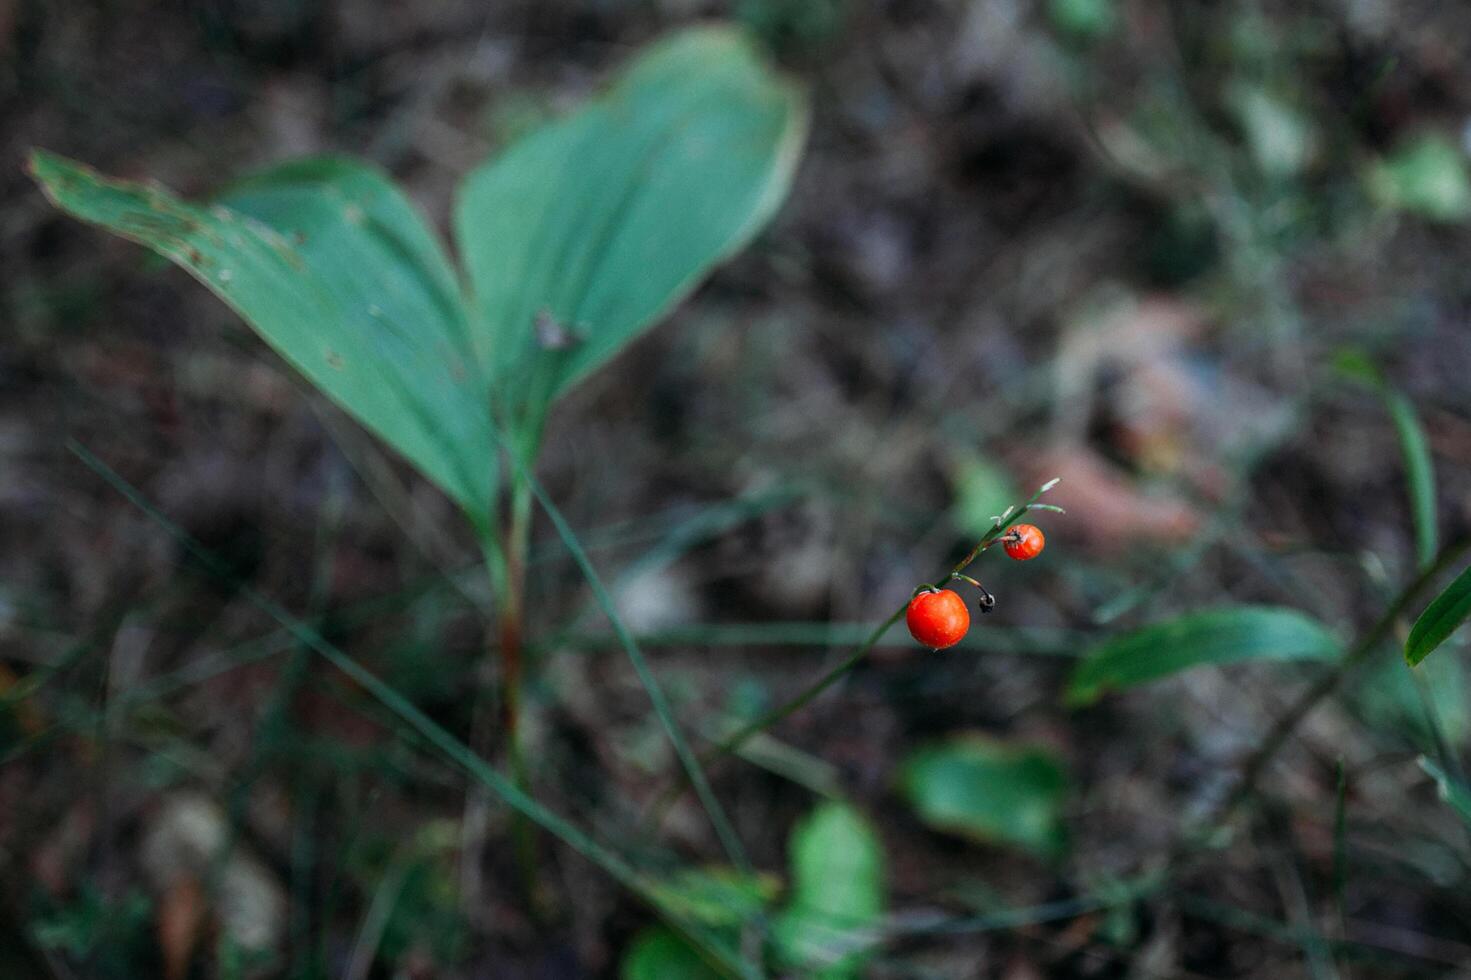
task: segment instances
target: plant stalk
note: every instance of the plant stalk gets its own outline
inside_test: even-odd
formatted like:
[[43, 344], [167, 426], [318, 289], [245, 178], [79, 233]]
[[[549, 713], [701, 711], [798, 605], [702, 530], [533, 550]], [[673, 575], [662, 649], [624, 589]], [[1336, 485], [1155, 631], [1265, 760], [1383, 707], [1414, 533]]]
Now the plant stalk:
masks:
[[[522, 737], [522, 710], [525, 680], [524, 645], [524, 611], [525, 577], [529, 542], [531, 496], [526, 482], [518, 478], [513, 485], [510, 513], [505, 538], [503, 586], [499, 608], [498, 637], [502, 669], [503, 723], [513, 784], [523, 792], [529, 792], [529, 776]], [[513, 816], [512, 831], [517, 860], [528, 898], [534, 900], [537, 882], [536, 841], [533, 827], [523, 814]]]
[[[909, 603], [907, 599], [890, 616], [877, 626], [850, 655], [789, 701], [747, 724], [699, 755], [700, 765], [706, 765], [723, 756], [735, 752], [751, 738], [773, 726], [805, 706], [848, 674], [862, 661], [890, 628], [905, 616]], [[947, 582], [959, 576], [1026, 514], [1032, 509], [1061, 510], [1050, 505], [1037, 505], [1039, 498], [1059, 482], [1055, 479], [1041, 487], [1024, 505], [1009, 509], [995, 520], [994, 524], [967, 555], [951, 568], [940, 581]], [[649, 811], [652, 822], [658, 824], [669, 807], [681, 794], [688, 783], [681, 779], [660, 793]]]

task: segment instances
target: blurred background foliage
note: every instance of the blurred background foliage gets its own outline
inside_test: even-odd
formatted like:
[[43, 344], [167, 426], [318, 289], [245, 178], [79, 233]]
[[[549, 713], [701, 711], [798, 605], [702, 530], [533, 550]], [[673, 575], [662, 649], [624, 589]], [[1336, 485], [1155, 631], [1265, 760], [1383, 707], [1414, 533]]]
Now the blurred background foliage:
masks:
[[[1306, 650], [1358, 643], [1406, 582], [1471, 525], [1471, 237], [1471, 7], [1425, 0], [1208, 3], [1203, 0], [732, 0], [374, 4], [360, 0], [0, 1], [0, 531], [0, 975], [23, 977], [677, 977], [710, 970], [688, 941], [593, 864], [541, 836], [532, 875], [517, 860], [510, 814], [353, 680], [320, 661], [249, 598], [268, 595], [461, 739], [505, 759], [495, 727], [478, 546], [450, 502], [300, 381], [209, 294], [163, 263], [56, 214], [21, 170], [32, 145], [203, 198], [238, 175], [308, 153], [353, 153], [386, 168], [444, 233], [457, 181], [488, 155], [578, 105], [649, 40], [711, 16], [744, 25], [811, 92], [812, 134], [791, 196], [771, 227], [671, 316], [553, 408], [539, 474], [605, 577], [687, 729], [702, 743], [798, 692], [1043, 478], [1063, 477], [1040, 560], [976, 566], [1000, 602], [956, 651], [929, 656], [896, 632], [839, 687], [710, 771], [757, 871], [731, 870], [693, 796], [657, 814], [651, 806], [679, 769], [646, 696], [549, 524], [533, 525], [526, 622], [534, 670], [525, 708], [532, 794], [650, 873], [689, 929], [725, 939], [776, 975], [902, 977], [1461, 976], [1471, 957], [1464, 636], [1409, 672], [1397, 651], [1405, 620], [1340, 678], [1322, 658], [1203, 667], [1070, 707], [1076, 660], [1142, 625], [1235, 605], [1291, 610], [1318, 622]], [[1222, 808], [1247, 760], [1303, 692], [1330, 675], [1341, 683], [1263, 766], [1249, 802], [1203, 836], [1188, 829]], [[67, 447], [85, 446], [231, 570], [223, 581]]]

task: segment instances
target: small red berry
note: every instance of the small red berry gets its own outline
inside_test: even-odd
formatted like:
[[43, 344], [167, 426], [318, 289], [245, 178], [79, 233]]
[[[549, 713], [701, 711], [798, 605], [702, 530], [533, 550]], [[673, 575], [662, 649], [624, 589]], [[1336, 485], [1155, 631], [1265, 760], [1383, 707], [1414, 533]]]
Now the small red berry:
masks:
[[1022, 524], [1011, 528], [1005, 539], [1004, 548], [1007, 555], [1015, 560], [1024, 561], [1035, 557], [1042, 552], [1045, 544], [1045, 538], [1042, 531], [1034, 525]]
[[905, 620], [911, 635], [922, 645], [935, 649], [945, 649], [958, 643], [967, 633], [970, 623], [970, 614], [962, 597], [952, 590], [924, 591], [914, 597], [909, 604]]

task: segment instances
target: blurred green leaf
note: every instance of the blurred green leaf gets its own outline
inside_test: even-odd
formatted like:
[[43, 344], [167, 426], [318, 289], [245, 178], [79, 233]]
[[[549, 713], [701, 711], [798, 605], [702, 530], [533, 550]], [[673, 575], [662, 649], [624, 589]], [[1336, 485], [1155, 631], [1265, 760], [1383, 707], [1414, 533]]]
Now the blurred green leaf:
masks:
[[729, 28], [687, 30], [655, 45], [628, 68], [609, 91], [574, 114], [527, 137], [467, 177], [455, 210], [455, 229], [473, 289], [477, 346], [498, 387], [524, 435], [533, 436], [548, 402], [610, 358], [693, 289], [711, 268], [741, 248], [771, 217], [790, 184], [806, 129], [806, 104], [799, 90], [771, 72], [744, 36]]
[[847, 16], [847, 0], [805, 0], [797, 4], [788, 0], [741, 0], [735, 11], [735, 18], [770, 48], [778, 52], [801, 56], [810, 56], [836, 39], [840, 35]]
[[1432, 133], [1421, 136], [1400, 148], [1386, 160], [1376, 165], [1370, 174], [1370, 186], [1376, 197], [1384, 204], [1444, 222], [1460, 221], [1471, 214], [1471, 179], [1468, 175], [1465, 155], [1453, 142], [1439, 134]]
[[1436, 746], [1438, 737], [1443, 737], [1446, 744], [1459, 745], [1471, 734], [1471, 707], [1468, 703], [1467, 675], [1460, 658], [1446, 657], [1427, 661], [1412, 672], [1393, 660], [1374, 661], [1356, 680], [1353, 699], [1365, 722], [1377, 731], [1407, 739], [1416, 748], [1426, 752]]
[[1446, 772], [1437, 763], [1422, 755], [1418, 761], [1422, 769], [1435, 780], [1441, 798], [1448, 805], [1471, 827], [1471, 789]]
[[1267, 175], [1277, 177], [1290, 177], [1303, 171], [1313, 159], [1317, 146], [1317, 136], [1311, 120], [1297, 108], [1260, 86], [1239, 82], [1227, 87], [1226, 100], [1236, 115], [1258, 167]]
[[784, 961], [803, 969], [803, 974], [833, 979], [854, 976], [877, 939], [875, 929], [883, 910], [883, 847], [874, 829], [856, 809], [845, 803], [831, 802], [820, 805], [794, 829], [790, 844], [792, 887], [790, 902], [777, 923], [774, 934]]
[[30, 930], [36, 944], [43, 949], [62, 953], [74, 960], [89, 960], [90, 975], [106, 978], [138, 976], [155, 953], [151, 923], [155, 907], [148, 897], [133, 887], [119, 895], [107, 895], [92, 881], [84, 880], [75, 894], [68, 897], [65, 904], [50, 908], [30, 921]]
[[1265, 607], [1237, 607], [1187, 615], [1109, 639], [1088, 652], [1074, 673], [1065, 699], [1073, 706], [1089, 704], [1106, 692], [1149, 682], [1195, 666], [1255, 660], [1334, 660], [1342, 653], [1340, 642], [1317, 621], [1292, 609]]
[[1382, 377], [1372, 357], [1363, 349], [1356, 347], [1345, 347], [1335, 353], [1331, 361], [1332, 369], [1347, 377], [1367, 384], [1376, 385], [1382, 383]]
[[1471, 567], [1468, 567], [1427, 606], [1412, 627], [1405, 644], [1405, 659], [1410, 666], [1417, 665], [1446, 640], [1471, 614]]
[[695, 949], [671, 929], [662, 926], [648, 927], [638, 934], [623, 955], [620, 973], [622, 980], [718, 980], [722, 976], [703, 960]]
[[1047, 8], [1048, 17], [1058, 30], [1084, 39], [1096, 38], [1109, 32], [1115, 23], [1115, 13], [1112, 0], [1049, 0]]
[[985, 458], [975, 456], [964, 460], [956, 466], [953, 481], [956, 495], [952, 513], [954, 522], [963, 533], [978, 538], [992, 529], [994, 518], [1019, 496], [1006, 472]]
[[1060, 814], [1067, 792], [1067, 775], [1055, 756], [1042, 748], [1011, 746], [980, 735], [963, 735], [914, 751], [902, 765], [899, 788], [926, 825], [985, 843], [1016, 845], [1045, 858], [1056, 858], [1066, 842]]
[[151, 248], [187, 270], [234, 309], [289, 362], [347, 411], [392, 445], [461, 504], [477, 523], [488, 522], [494, 470], [488, 387], [475, 358], [453, 273], [419, 216], [384, 175], [364, 165], [340, 160], [305, 160], [284, 166], [237, 187], [220, 203], [205, 207], [185, 203], [158, 187], [110, 181], [90, 169], [40, 150], [31, 155], [31, 171], [52, 201], [63, 211]]

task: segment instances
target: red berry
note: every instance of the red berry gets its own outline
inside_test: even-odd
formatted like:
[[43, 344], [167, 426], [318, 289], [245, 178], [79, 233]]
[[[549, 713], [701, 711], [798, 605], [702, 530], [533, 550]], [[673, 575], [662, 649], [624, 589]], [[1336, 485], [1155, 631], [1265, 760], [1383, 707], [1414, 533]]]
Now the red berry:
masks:
[[923, 591], [912, 599], [907, 609], [906, 622], [911, 635], [922, 645], [935, 649], [945, 649], [958, 643], [967, 633], [970, 623], [970, 615], [962, 596], [951, 590]]
[[1034, 525], [1022, 524], [1011, 527], [1005, 539], [1004, 548], [1008, 556], [1019, 561], [1032, 559], [1041, 553], [1045, 544], [1045, 538], [1042, 531]]

